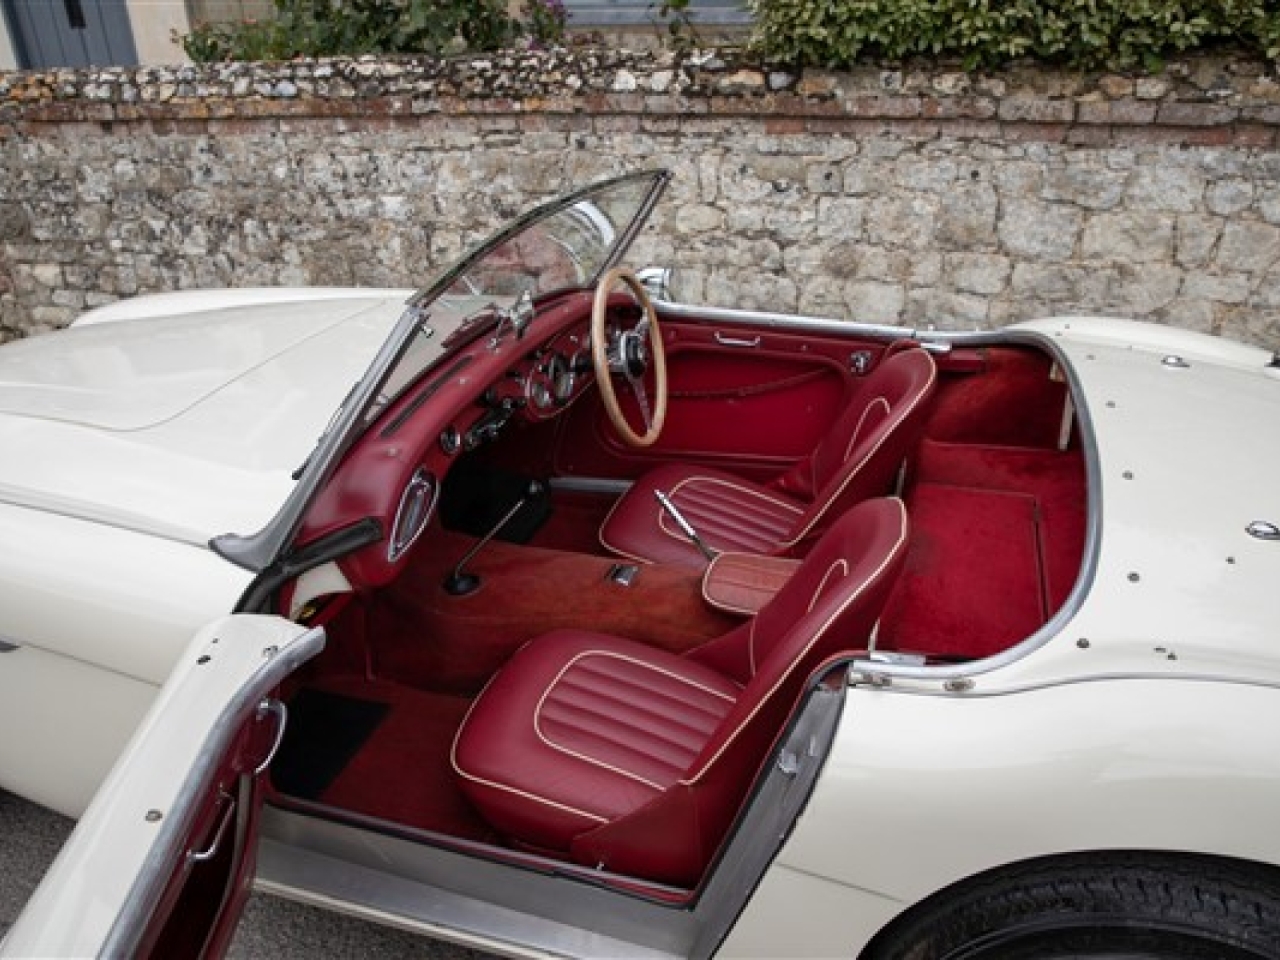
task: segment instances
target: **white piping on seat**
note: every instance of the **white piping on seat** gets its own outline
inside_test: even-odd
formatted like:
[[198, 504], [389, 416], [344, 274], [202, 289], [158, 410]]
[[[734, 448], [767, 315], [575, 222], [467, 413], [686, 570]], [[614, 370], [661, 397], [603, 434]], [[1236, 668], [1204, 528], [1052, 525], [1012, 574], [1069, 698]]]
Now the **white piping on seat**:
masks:
[[[798, 515], [803, 515], [804, 509], [754, 488], [745, 486], [720, 478], [698, 475], [694, 475], [683, 479], [666, 494], [674, 501], [682, 488], [693, 483], [699, 483], [719, 485], [768, 503]], [[659, 510], [657, 516], [659, 528], [669, 536], [689, 545], [689, 539], [680, 531], [670, 528], [665, 511]]]
[[526, 791], [473, 774], [463, 769], [458, 762], [457, 753], [458, 742], [467, 726], [472, 713], [499, 674], [495, 673], [485, 685], [468, 709], [455, 735], [450, 752], [450, 763], [453, 770], [460, 776], [475, 783], [515, 795], [583, 818], [601, 824], [609, 822], [606, 818]]
[[936, 379], [936, 366], [929, 355], [921, 351], [930, 364], [930, 376], [910, 403], [901, 407], [897, 416], [886, 422], [887, 426], [883, 429], [879, 438], [857, 465], [847, 473], [839, 486], [826, 501], [822, 507], [799, 532], [789, 539], [782, 542], [779, 546], [785, 548], [793, 547], [806, 537], [821, 519], [831, 504], [835, 502], [853, 479], [886, 441], [898, 424], [924, 400]]
[[586, 650], [574, 656], [547, 685], [535, 706], [533, 717], [533, 728], [540, 740], [551, 749], [576, 758], [582, 761], [642, 783], [660, 792], [667, 788], [637, 774], [563, 746], [553, 741], [541, 728], [541, 714], [546, 698], [567, 672], [581, 660], [590, 656], [608, 657], [635, 665], [664, 675], [673, 680], [695, 688], [731, 704], [735, 702], [734, 698], [681, 675], [638, 659], [611, 651], [599, 650]]
[[703, 763], [699, 769], [681, 780], [680, 785], [692, 786], [713, 766], [789, 675], [797, 664], [848, 606], [860, 597], [870, 583], [875, 581], [905, 546], [907, 535], [907, 521], [905, 505], [900, 498], [888, 498], [897, 504], [900, 512], [900, 524], [897, 540], [882, 561], [826, 620], [813, 634], [809, 642], [792, 660], [791, 668], [783, 672], [766, 693], [758, 699], [754, 708], [725, 739], [715, 754]]

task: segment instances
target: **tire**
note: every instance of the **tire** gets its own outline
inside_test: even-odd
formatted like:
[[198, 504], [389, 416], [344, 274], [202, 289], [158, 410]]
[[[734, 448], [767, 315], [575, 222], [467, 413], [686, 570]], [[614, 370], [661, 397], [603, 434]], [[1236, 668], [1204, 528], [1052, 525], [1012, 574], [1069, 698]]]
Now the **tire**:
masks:
[[1276, 870], [1218, 859], [1135, 853], [1068, 857], [1034, 861], [994, 873], [933, 896], [882, 932], [863, 955], [869, 960], [1163, 960], [1278, 960], [1280, 956], [1280, 881]]

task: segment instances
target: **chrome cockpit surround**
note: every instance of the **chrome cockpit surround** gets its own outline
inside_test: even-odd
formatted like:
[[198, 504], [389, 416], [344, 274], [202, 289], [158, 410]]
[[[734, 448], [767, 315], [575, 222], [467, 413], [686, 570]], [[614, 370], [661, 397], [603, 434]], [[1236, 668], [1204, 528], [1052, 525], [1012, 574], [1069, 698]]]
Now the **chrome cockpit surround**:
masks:
[[1081, 571], [1064, 604], [1040, 629], [1016, 645], [987, 658], [959, 664], [924, 666], [867, 659], [855, 661], [851, 673], [852, 682], [882, 683], [897, 679], [940, 682], [956, 681], [994, 671], [1020, 659], [1045, 645], [1077, 614], [1091, 590], [1097, 571], [1102, 525], [1101, 475], [1093, 422], [1079, 378], [1068, 357], [1052, 337], [1033, 330], [976, 331], [953, 331], [860, 323], [832, 318], [790, 315], [759, 311], [693, 306], [662, 301], [654, 304], [661, 316], [704, 325], [728, 325], [803, 333], [830, 333], [886, 340], [913, 339], [927, 346], [977, 347], [998, 344], [1026, 344], [1046, 351], [1064, 373], [1073, 405], [1085, 460], [1087, 521]]
[[857, 323], [841, 319], [787, 314], [743, 309], [697, 306], [656, 299], [653, 304], [659, 315], [687, 322], [707, 324], [726, 324], [798, 332], [848, 334], [852, 331], [875, 339], [940, 339], [943, 335], [937, 331], [917, 329], [903, 326]]

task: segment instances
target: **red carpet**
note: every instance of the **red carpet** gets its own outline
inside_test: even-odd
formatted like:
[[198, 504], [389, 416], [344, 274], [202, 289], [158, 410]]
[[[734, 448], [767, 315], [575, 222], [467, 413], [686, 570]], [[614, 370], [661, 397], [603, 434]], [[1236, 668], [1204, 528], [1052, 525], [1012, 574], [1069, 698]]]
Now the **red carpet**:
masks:
[[323, 804], [410, 827], [472, 840], [491, 841], [496, 837], [457, 790], [450, 762], [451, 742], [470, 704], [469, 699], [419, 691], [390, 682], [349, 678], [327, 678], [319, 687], [324, 691], [387, 704], [390, 708], [383, 721], [317, 800]]

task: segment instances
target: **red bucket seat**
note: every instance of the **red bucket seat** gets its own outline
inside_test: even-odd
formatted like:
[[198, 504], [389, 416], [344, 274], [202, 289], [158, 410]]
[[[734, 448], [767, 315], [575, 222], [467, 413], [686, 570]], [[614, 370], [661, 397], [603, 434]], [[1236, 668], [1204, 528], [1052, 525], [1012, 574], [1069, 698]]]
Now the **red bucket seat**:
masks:
[[753, 619], [683, 657], [617, 637], [562, 629], [531, 640], [498, 672], [474, 704], [455, 738], [452, 761], [464, 793], [492, 826], [516, 844], [593, 867], [667, 883], [695, 885], [721, 843], [759, 769], [814, 671], [834, 656], [863, 649], [903, 562], [907, 535], [906, 513], [898, 499], [876, 499], [859, 504], [824, 535], [785, 585]]
[[758, 484], [712, 468], [677, 464], [664, 465], [645, 474], [622, 496], [602, 526], [599, 539], [610, 552], [641, 561], [703, 567], [706, 559], [655, 501], [655, 489], [667, 495], [712, 550], [798, 556], [842, 512], [860, 501], [889, 492], [902, 462], [917, 439], [935, 379], [935, 365], [926, 350], [912, 347], [887, 357], [862, 382], [853, 400], [815, 450], [797, 465], [768, 484]]

